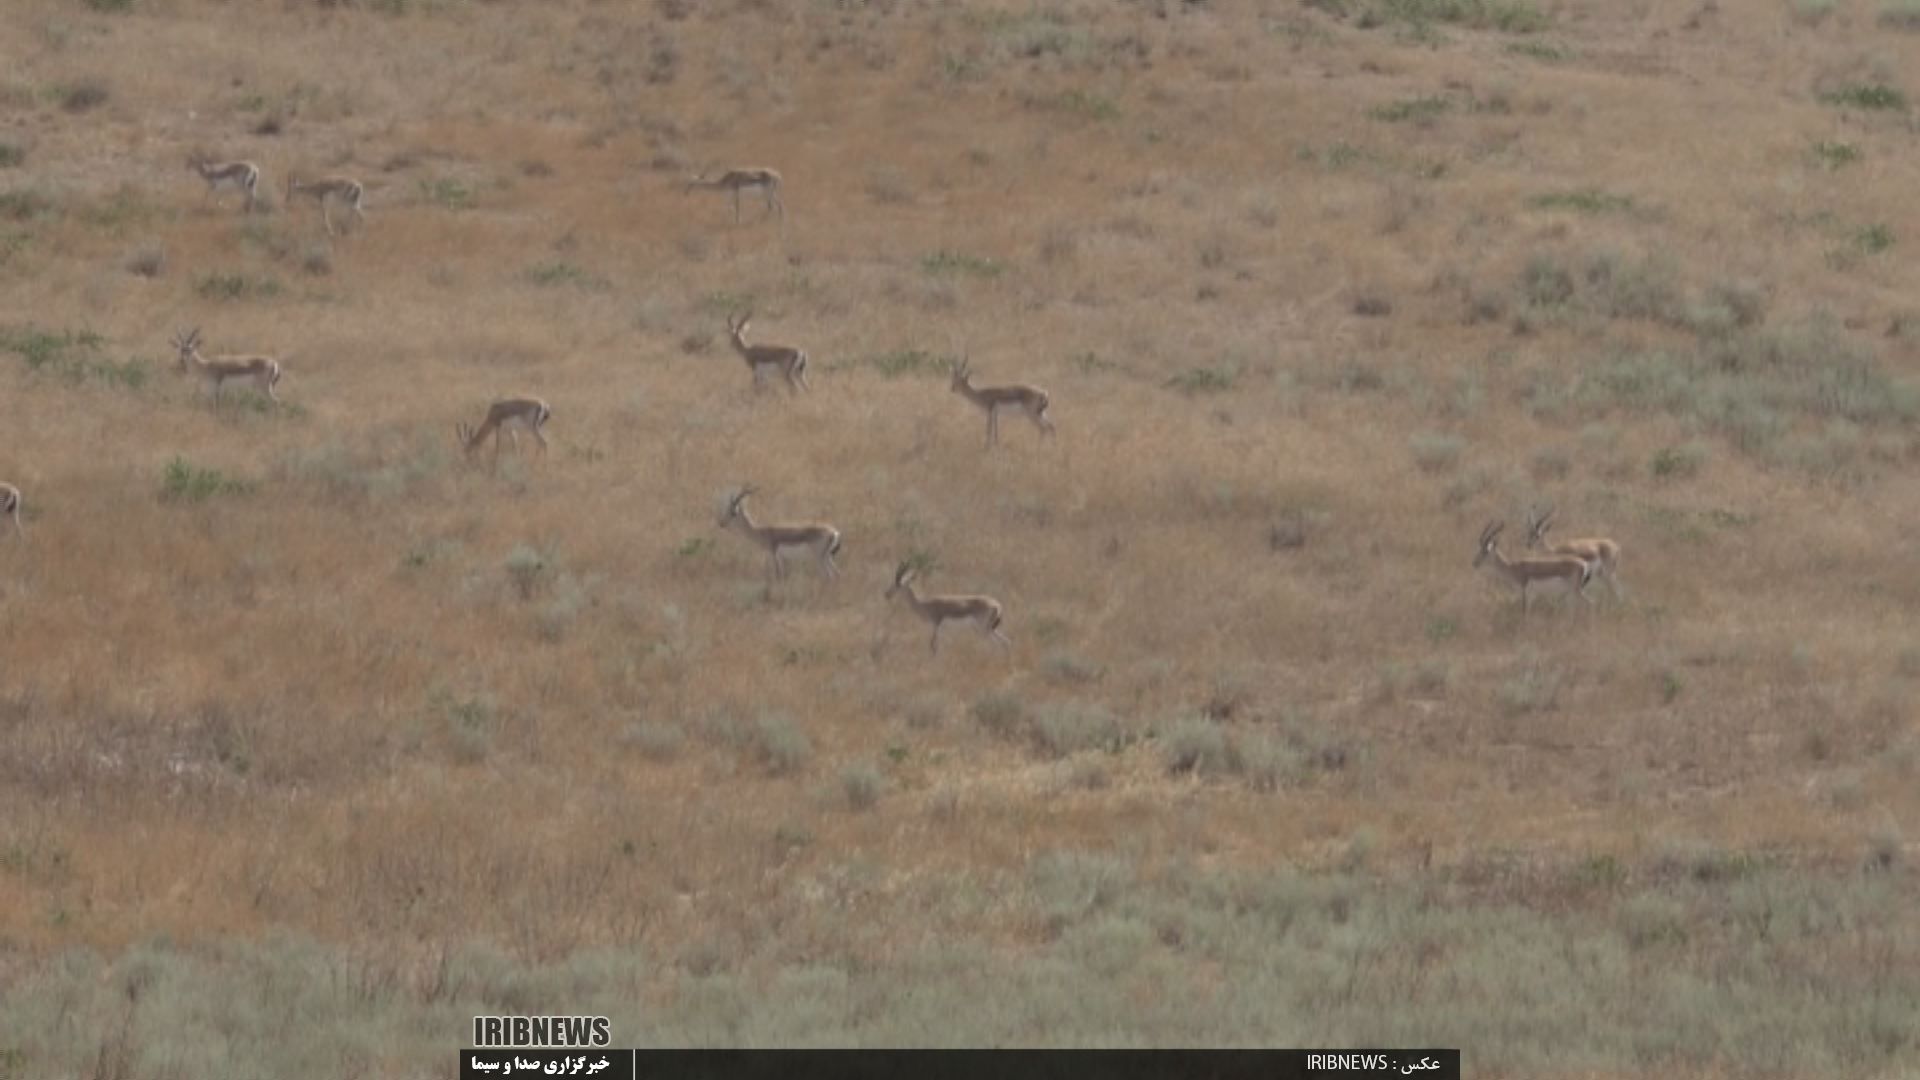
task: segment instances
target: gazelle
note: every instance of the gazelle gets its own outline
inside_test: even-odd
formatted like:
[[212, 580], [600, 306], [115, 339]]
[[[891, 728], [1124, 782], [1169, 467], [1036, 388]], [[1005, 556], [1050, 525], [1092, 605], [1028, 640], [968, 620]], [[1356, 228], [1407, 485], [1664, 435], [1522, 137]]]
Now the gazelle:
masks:
[[11, 518], [18, 536], [24, 543], [26, 539], [20, 516], [23, 500], [20, 489], [12, 484], [0, 482], [0, 514]]
[[179, 351], [179, 370], [195, 372], [208, 386], [216, 403], [220, 400], [222, 385], [228, 381], [250, 381], [272, 401], [279, 403], [274, 387], [282, 377], [281, 365], [274, 358], [261, 355], [225, 355], [208, 358], [199, 353], [200, 331], [197, 327], [174, 338], [173, 343]]
[[952, 368], [951, 389], [982, 409], [987, 414], [987, 444], [990, 448], [998, 440], [997, 416], [1002, 408], [1024, 412], [1038, 427], [1043, 438], [1053, 436], [1056, 430], [1047, 413], [1051, 399], [1046, 391], [1038, 387], [1025, 384], [985, 387], [974, 387], [970, 381], [970, 360], [964, 359]]
[[327, 208], [329, 199], [336, 199], [350, 208], [358, 220], [365, 221], [362, 203], [365, 189], [358, 181], [343, 177], [334, 177], [302, 182], [289, 173], [287, 187], [287, 203], [290, 211], [295, 195], [304, 194], [314, 198], [319, 205], [328, 235], [336, 234]]
[[731, 316], [727, 316], [727, 326], [732, 345], [749, 366], [757, 389], [764, 385], [764, 375], [769, 368], [783, 373], [791, 393], [810, 388], [807, 378], [808, 355], [804, 350], [793, 346], [766, 344], [751, 345], [746, 342], [745, 335], [752, 315], [750, 311], [736, 322]]
[[243, 190], [246, 196], [245, 212], [251, 212], [255, 206], [260, 169], [250, 162], [236, 161], [221, 163], [210, 161], [200, 156], [190, 157], [187, 163], [188, 168], [200, 175], [207, 184], [207, 192], [203, 204], [214, 197], [217, 188], [223, 184], [231, 184]]
[[972, 621], [1005, 649], [1010, 649], [1011, 641], [999, 630], [1003, 617], [1003, 608], [997, 600], [983, 595], [940, 595], [920, 597], [912, 585], [916, 573], [909, 561], [902, 561], [897, 567], [892, 585], [885, 594], [889, 600], [898, 593], [904, 592], [908, 606], [919, 616], [933, 625], [929, 653], [937, 655], [940, 629], [945, 621]]
[[1529, 549], [1544, 549], [1555, 555], [1571, 555], [1595, 565], [1594, 576], [1605, 580], [1610, 594], [1618, 597], [1622, 592], [1616, 576], [1621, 547], [1616, 541], [1608, 538], [1584, 538], [1562, 541], [1549, 545], [1545, 539], [1555, 511], [1550, 505], [1544, 514], [1532, 513], [1529, 517], [1529, 533], [1527, 544]]
[[766, 203], [765, 215], [771, 215], [776, 209], [784, 219], [784, 205], [780, 197], [782, 178], [777, 171], [767, 168], [738, 168], [729, 170], [717, 178], [708, 179], [704, 173], [688, 181], [683, 194], [698, 188], [706, 188], [731, 191], [737, 225], [741, 220], [740, 195], [743, 190], [757, 188], [763, 192]]
[[497, 466], [501, 448], [501, 435], [506, 433], [519, 453], [520, 447], [518, 432], [523, 429], [531, 433], [543, 454], [548, 450], [548, 443], [540, 429], [551, 418], [551, 409], [542, 399], [529, 397], [516, 397], [496, 401], [490, 407], [477, 430], [462, 422], [456, 424], [456, 434], [465, 453], [470, 456], [491, 434], [496, 442], [493, 462]]
[[1594, 574], [1594, 565], [1578, 557], [1557, 555], [1509, 560], [1498, 551], [1498, 537], [1504, 526], [1504, 522], [1488, 523], [1481, 536], [1473, 565], [1476, 569], [1491, 560], [1492, 569], [1519, 587], [1524, 615], [1530, 607], [1530, 586], [1538, 586], [1544, 589], [1569, 589], [1579, 595], [1591, 605], [1593, 601], [1584, 591]]
[[719, 523], [721, 529], [737, 524], [746, 537], [767, 550], [769, 555], [768, 573], [770, 579], [785, 577], [786, 569], [782, 552], [791, 549], [806, 549], [813, 552], [825, 577], [831, 579], [840, 575], [832, 557], [842, 549], [840, 532], [829, 524], [815, 522], [760, 525], [753, 521], [745, 505], [746, 499], [757, 490], [744, 484], [738, 493], [730, 498], [727, 509]]

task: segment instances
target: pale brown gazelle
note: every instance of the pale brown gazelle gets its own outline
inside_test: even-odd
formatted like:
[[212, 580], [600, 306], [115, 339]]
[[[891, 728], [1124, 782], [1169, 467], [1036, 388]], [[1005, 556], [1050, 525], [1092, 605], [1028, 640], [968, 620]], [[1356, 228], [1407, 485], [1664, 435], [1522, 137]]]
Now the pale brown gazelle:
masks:
[[1054, 436], [1055, 428], [1047, 414], [1051, 398], [1046, 391], [1036, 386], [1021, 384], [1003, 386], [975, 387], [971, 384], [970, 360], [964, 358], [953, 366], [950, 388], [983, 410], [987, 416], [987, 446], [997, 444], [998, 431], [997, 418], [1000, 410], [1009, 409], [1024, 412], [1038, 427], [1043, 438]]
[[331, 177], [310, 181], [300, 181], [289, 173], [287, 187], [287, 204], [290, 211], [296, 195], [304, 194], [314, 198], [319, 205], [326, 230], [330, 236], [336, 234], [328, 209], [329, 199], [337, 200], [351, 209], [357, 219], [364, 222], [363, 202], [364, 188], [358, 181], [343, 177]]
[[18, 487], [8, 483], [0, 482], [0, 514], [11, 518], [17, 534], [23, 543], [26, 539], [20, 516], [23, 502], [22, 493]]
[[1585, 560], [1571, 556], [1525, 557], [1509, 561], [1498, 549], [1498, 537], [1504, 526], [1504, 522], [1488, 523], [1481, 535], [1473, 565], [1476, 569], [1490, 561], [1492, 569], [1520, 588], [1523, 616], [1530, 608], [1530, 587], [1572, 590], [1590, 605], [1594, 602], [1584, 591], [1593, 576], [1594, 566]]
[[726, 322], [732, 345], [749, 366], [756, 389], [764, 385], [764, 375], [769, 370], [778, 370], [784, 377], [792, 393], [811, 388], [807, 378], [808, 357], [805, 350], [793, 346], [769, 344], [750, 345], [744, 338], [753, 313], [749, 311], [737, 321], [728, 315]]
[[1571, 539], [1549, 544], [1545, 538], [1555, 512], [1550, 505], [1544, 513], [1534, 512], [1529, 514], [1529, 533], [1527, 544], [1529, 549], [1544, 549], [1555, 555], [1570, 555], [1594, 564], [1594, 576], [1605, 580], [1610, 594], [1618, 598], [1622, 593], [1617, 574], [1621, 545], [1612, 539], [1600, 537]]
[[782, 178], [778, 172], [769, 168], [736, 168], [727, 171], [719, 177], [710, 179], [703, 173], [687, 182], [682, 194], [701, 188], [731, 191], [737, 225], [741, 220], [740, 195], [743, 190], [757, 188], [763, 192], [766, 203], [765, 217], [777, 211], [784, 219], [784, 205], [780, 197]]
[[541, 429], [552, 416], [551, 408], [541, 399], [530, 397], [515, 397], [496, 401], [489, 408], [480, 427], [473, 428], [463, 422], [456, 424], [456, 434], [464, 452], [469, 456], [492, 434], [495, 442], [493, 464], [497, 467], [500, 454], [502, 433], [509, 437], [518, 453], [521, 449], [518, 434], [521, 429], [531, 432], [543, 456], [549, 447]]
[[203, 204], [214, 197], [217, 188], [223, 184], [231, 184], [241, 189], [246, 197], [244, 212], [251, 212], [255, 205], [260, 172], [257, 166], [247, 161], [213, 162], [202, 156], [197, 155], [189, 158], [186, 166], [203, 178], [207, 184], [207, 192]]
[[281, 365], [275, 358], [262, 355], [224, 355], [207, 358], [199, 353], [200, 331], [197, 327], [174, 338], [173, 343], [179, 351], [179, 370], [197, 374], [209, 388], [217, 406], [220, 400], [222, 387], [226, 381], [249, 381], [275, 403], [280, 403], [274, 390], [282, 375]]
[[784, 577], [786, 573], [783, 550], [804, 549], [812, 552], [820, 565], [823, 576], [829, 579], [839, 576], [839, 570], [832, 557], [841, 550], [841, 534], [830, 524], [815, 522], [760, 525], [753, 520], [744, 503], [758, 489], [744, 484], [737, 494], [730, 497], [727, 508], [718, 523], [722, 530], [737, 523], [743, 535], [769, 552], [768, 572], [770, 580]]
[[920, 597], [912, 584], [916, 572], [909, 561], [902, 561], [897, 567], [892, 585], [885, 594], [889, 600], [898, 593], [904, 593], [909, 606], [918, 616], [932, 624], [933, 629], [930, 641], [930, 653], [937, 655], [940, 629], [943, 623], [949, 621], [973, 621], [986, 634], [1009, 651], [1012, 643], [999, 628], [1003, 619], [1002, 605], [996, 600], [984, 595], [939, 595]]

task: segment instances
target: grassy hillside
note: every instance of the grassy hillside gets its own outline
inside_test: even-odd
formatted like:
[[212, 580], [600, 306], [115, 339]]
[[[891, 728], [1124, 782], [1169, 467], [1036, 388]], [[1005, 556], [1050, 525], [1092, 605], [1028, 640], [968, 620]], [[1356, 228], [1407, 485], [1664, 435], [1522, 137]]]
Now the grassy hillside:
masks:
[[[25, 491], [28, 543], [0, 542], [0, 1073], [25, 1077], [246, 1077], [294, 1016], [313, 1076], [447, 1076], [474, 1012], [606, 1012], [618, 1043], [1459, 1044], [1473, 1076], [1900, 1076], [1920, 1029], [1920, 634], [1913, 544], [1920, 464], [1920, 10], [1907, 0], [1544, 3], [1522, 0], [715, 2], [11, 0], [0, 15], [0, 473]], [[1529, 509], [1552, 504], [1559, 535], [1617, 539], [1623, 592], [1520, 612], [1515, 590], [1470, 567], [1486, 522], [1519, 555]], [[747, 482], [759, 517], [831, 520], [846, 538], [837, 582], [805, 565], [769, 587], [761, 553], [715, 524], [726, 493]], [[1005, 605], [1011, 653], [958, 626], [929, 657], [924, 626], [882, 592], [910, 556], [929, 591], [990, 593]], [[280, 408], [233, 386], [217, 408], [174, 364], [171, 335], [197, 325], [213, 352], [278, 355]], [[552, 404], [547, 456], [462, 459], [452, 429], [511, 393]], [[1051, 392], [1057, 441], [1009, 418], [996, 450], [946, 374], [964, 356], [982, 383], [1033, 381]], [[808, 349], [813, 392], [754, 391], [723, 321], [751, 309], [754, 339]], [[284, 204], [288, 173], [360, 178], [368, 221], [329, 238], [310, 200]], [[714, 192], [683, 192], [687, 177], [738, 165], [781, 170], [786, 217]], [[191, 153], [255, 160], [265, 173], [255, 214], [185, 169]]]

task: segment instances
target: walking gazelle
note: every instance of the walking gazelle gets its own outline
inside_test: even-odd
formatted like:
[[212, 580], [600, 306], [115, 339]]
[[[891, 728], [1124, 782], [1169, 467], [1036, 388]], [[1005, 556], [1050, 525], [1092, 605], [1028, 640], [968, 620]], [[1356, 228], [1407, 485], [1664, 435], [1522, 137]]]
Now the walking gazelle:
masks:
[[1572, 539], [1549, 544], [1545, 536], [1552, 523], [1554, 510], [1550, 505], [1544, 513], [1534, 512], [1529, 515], [1529, 533], [1527, 543], [1529, 549], [1546, 549], [1550, 554], [1576, 557], [1594, 565], [1594, 577], [1604, 579], [1610, 595], [1616, 598], [1621, 597], [1622, 591], [1617, 575], [1621, 546], [1612, 539], [1600, 537]]
[[255, 206], [260, 173], [259, 167], [247, 161], [214, 162], [201, 155], [196, 154], [188, 159], [187, 168], [199, 174], [208, 186], [203, 204], [213, 198], [219, 186], [230, 183], [245, 192], [246, 200], [243, 212], [251, 212]]
[[343, 177], [334, 177], [302, 182], [289, 173], [287, 185], [287, 204], [290, 213], [295, 196], [303, 194], [314, 198], [319, 205], [326, 231], [330, 236], [336, 234], [328, 209], [328, 200], [333, 199], [345, 204], [360, 222], [365, 222], [363, 207], [364, 188], [358, 181]]
[[1487, 524], [1480, 537], [1473, 565], [1476, 569], [1491, 561], [1491, 568], [1505, 579], [1518, 586], [1522, 602], [1522, 615], [1526, 615], [1530, 605], [1530, 586], [1543, 590], [1569, 590], [1577, 594], [1590, 605], [1594, 602], [1584, 591], [1594, 575], [1594, 564], [1573, 556], [1556, 555], [1508, 560], [1498, 549], [1498, 535], [1504, 528], [1504, 521]]
[[1038, 427], [1043, 438], [1055, 436], [1055, 428], [1047, 414], [1051, 398], [1045, 390], [1027, 383], [1003, 386], [975, 387], [971, 384], [970, 360], [962, 359], [952, 367], [950, 389], [984, 411], [987, 417], [987, 444], [990, 448], [998, 442], [998, 412], [1003, 409], [1024, 412]]
[[780, 197], [782, 178], [778, 172], [769, 168], [735, 168], [716, 178], [708, 179], [703, 173], [687, 182], [683, 194], [698, 188], [709, 188], [731, 192], [737, 225], [741, 220], [740, 197], [743, 190], [756, 188], [762, 191], [766, 202], [765, 217], [777, 211], [784, 220], [784, 205]]
[[23, 503], [22, 493], [18, 487], [9, 483], [0, 482], [0, 516], [11, 517], [16, 533], [21, 541], [25, 543], [26, 537], [20, 516]]
[[744, 484], [729, 500], [727, 507], [719, 522], [719, 527], [724, 529], [737, 524], [743, 535], [768, 552], [768, 574], [770, 580], [784, 577], [786, 572], [783, 551], [797, 549], [809, 550], [818, 561], [824, 577], [831, 579], [840, 575], [833, 558], [841, 549], [841, 534], [832, 525], [818, 522], [761, 525], [752, 520], [745, 502], [758, 489]]
[[763, 385], [766, 372], [772, 370], [780, 372], [784, 377], [792, 394], [810, 388], [807, 378], [808, 357], [805, 350], [793, 346], [769, 344], [749, 345], [744, 337], [753, 314], [750, 310], [736, 322], [731, 316], [727, 316], [727, 328], [732, 345], [747, 364], [752, 374], [756, 391]]
[[456, 424], [456, 436], [468, 457], [491, 435], [496, 443], [493, 464], [497, 469], [501, 448], [502, 433], [509, 437], [518, 453], [520, 449], [519, 430], [526, 430], [534, 437], [542, 454], [549, 448], [541, 429], [553, 414], [550, 408], [542, 399], [530, 397], [516, 397], [496, 401], [490, 406], [480, 426], [474, 429], [463, 422]]
[[250, 382], [275, 403], [280, 403], [273, 389], [282, 377], [281, 364], [272, 357], [260, 355], [225, 355], [208, 358], [199, 353], [200, 329], [196, 327], [175, 337], [173, 343], [179, 351], [179, 369], [184, 372], [190, 371], [198, 375], [211, 392], [216, 405], [220, 402], [222, 385], [228, 381]]
[[892, 584], [885, 594], [889, 601], [897, 594], [904, 593], [908, 606], [919, 616], [933, 625], [929, 652], [937, 656], [940, 628], [946, 621], [972, 621], [1004, 649], [1010, 650], [1011, 642], [999, 628], [1003, 620], [1003, 607], [996, 599], [983, 595], [937, 595], [921, 597], [912, 585], [916, 573], [911, 560], [903, 560], [897, 567]]

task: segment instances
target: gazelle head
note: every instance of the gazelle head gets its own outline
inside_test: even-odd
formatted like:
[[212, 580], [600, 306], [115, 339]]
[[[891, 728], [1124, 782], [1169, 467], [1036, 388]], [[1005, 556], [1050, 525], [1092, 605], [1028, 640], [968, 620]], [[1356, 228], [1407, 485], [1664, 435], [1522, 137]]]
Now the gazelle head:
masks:
[[172, 342], [178, 350], [178, 364], [183, 369], [188, 367], [192, 357], [197, 351], [200, 341], [200, 329], [196, 327], [176, 335]]
[[962, 358], [951, 365], [951, 374], [950, 389], [957, 392], [970, 387], [970, 357], [963, 356]]
[[683, 188], [683, 194], [688, 193], [703, 185], [706, 181], [706, 176], [705, 172], [701, 172], [688, 179]]
[[736, 344], [745, 347], [745, 334], [753, 314], [750, 309], [737, 319], [731, 316], [726, 317], [726, 322], [729, 334]]
[[1504, 522], [1490, 522], [1483, 531], [1478, 542], [1478, 552], [1472, 565], [1477, 568], [1483, 564], [1487, 558], [1495, 553], [1499, 534], [1504, 529]]
[[1551, 526], [1554, 510], [1550, 505], [1543, 513], [1536, 511], [1529, 515], [1529, 532], [1527, 542], [1527, 548], [1538, 548], [1546, 544], [1546, 533]]
[[911, 585], [916, 573], [910, 560], [903, 560], [898, 565], [891, 585], [884, 596], [889, 600], [902, 590], [907, 588]]
[[467, 422], [456, 422], [456, 437], [463, 450], [470, 455], [474, 451], [476, 444], [473, 428]]
[[745, 521], [745, 510], [744, 505], [747, 498], [758, 490], [750, 485], [743, 485], [737, 493], [729, 497], [726, 509], [719, 519], [719, 527], [724, 529], [735, 521]]

